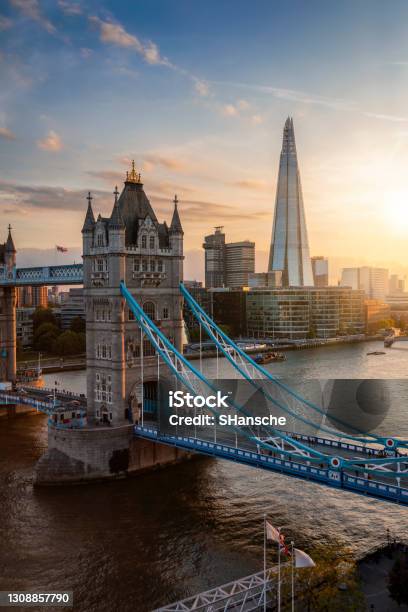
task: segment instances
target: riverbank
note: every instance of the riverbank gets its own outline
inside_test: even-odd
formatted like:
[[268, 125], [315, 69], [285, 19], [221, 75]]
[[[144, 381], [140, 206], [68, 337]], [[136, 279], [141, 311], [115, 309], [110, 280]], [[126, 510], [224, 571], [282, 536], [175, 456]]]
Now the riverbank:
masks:
[[395, 541], [390, 542], [368, 553], [361, 559], [357, 563], [358, 572], [361, 585], [361, 589], [365, 598], [366, 605], [366, 609], [372, 611], [377, 610], [390, 612], [408, 610], [408, 604], [401, 603], [400, 606], [391, 596], [388, 588], [389, 582], [389, 576], [398, 558], [406, 564], [408, 559], [408, 546], [403, 543]]

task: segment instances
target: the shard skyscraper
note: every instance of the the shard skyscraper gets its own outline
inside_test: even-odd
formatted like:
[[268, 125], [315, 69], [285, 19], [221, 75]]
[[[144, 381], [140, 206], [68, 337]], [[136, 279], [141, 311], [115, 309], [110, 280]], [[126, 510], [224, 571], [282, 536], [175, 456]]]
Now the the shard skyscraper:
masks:
[[283, 141], [280, 161], [270, 253], [268, 271], [282, 270], [282, 284], [287, 287], [296, 286], [314, 286], [313, 276], [308, 241], [304, 207], [296, 149], [294, 132], [293, 119], [288, 117], [285, 123], [283, 134]]

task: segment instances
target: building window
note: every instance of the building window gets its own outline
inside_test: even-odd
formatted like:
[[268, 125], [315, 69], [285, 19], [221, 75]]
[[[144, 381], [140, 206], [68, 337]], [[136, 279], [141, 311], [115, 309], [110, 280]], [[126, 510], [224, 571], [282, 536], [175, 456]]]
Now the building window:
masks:
[[104, 237], [102, 233], [99, 233], [97, 236], [97, 246], [104, 246]]
[[169, 317], [169, 310], [167, 306], [165, 306], [164, 308], [163, 306], [162, 317], [164, 319], [168, 319]]
[[142, 249], [146, 249], [147, 247], [147, 237], [146, 235], [142, 235], [141, 240], [141, 247]]
[[95, 395], [96, 401], [102, 402], [106, 402], [111, 405], [112, 401], [112, 397], [111, 376], [106, 376], [103, 372], [101, 375], [97, 374], [96, 378], [96, 382]]
[[139, 262], [135, 259], [133, 262], [133, 270], [134, 272], [138, 272], [140, 268], [139, 267]]
[[96, 348], [96, 357], [99, 359], [106, 360], [110, 360], [112, 355], [111, 346], [112, 345], [106, 344], [98, 344]]
[[149, 239], [149, 247], [150, 249], [154, 249], [155, 247], [155, 238], [152, 234]]
[[150, 301], [143, 303], [143, 310], [150, 319], [154, 320], [155, 318], [155, 311], [156, 311], [154, 303]]
[[145, 259], [142, 263], [142, 269], [144, 272], [147, 271], [148, 265], [146, 260]]
[[159, 259], [157, 268], [158, 272], [162, 272], [163, 270], [163, 262], [160, 260]]
[[96, 308], [95, 311], [95, 320], [99, 322], [103, 322], [110, 321], [111, 319], [111, 312], [109, 307], [105, 308]]
[[152, 260], [150, 262], [150, 271], [153, 272], [155, 271], [155, 262], [156, 261]]
[[154, 347], [150, 341], [145, 339], [143, 342], [143, 355], [147, 357], [150, 356], [154, 356], [156, 351]]
[[94, 262], [94, 270], [97, 272], [104, 272], [106, 269], [106, 260], [103, 258], [97, 258]]

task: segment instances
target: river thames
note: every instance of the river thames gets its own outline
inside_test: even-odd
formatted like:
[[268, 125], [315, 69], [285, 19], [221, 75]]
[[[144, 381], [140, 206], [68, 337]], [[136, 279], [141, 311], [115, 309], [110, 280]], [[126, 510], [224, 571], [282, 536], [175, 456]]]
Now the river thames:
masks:
[[[2, 522], [0, 537], [0, 590], [74, 590], [75, 611], [145, 611], [262, 569], [262, 519], [265, 512], [274, 524], [283, 526], [288, 538], [310, 553], [324, 543], [350, 547], [356, 557], [385, 541], [387, 528], [398, 539], [408, 540], [408, 510], [392, 504], [326, 488], [315, 484], [222, 461], [204, 458], [126, 480], [92, 485], [37, 489], [32, 486], [33, 466], [46, 447], [47, 431], [46, 419], [43, 415], [32, 414], [0, 419], [0, 507]], [[384, 349], [379, 342], [288, 352], [286, 362], [267, 366], [279, 376], [307, 379], [393, 379], [390, 388], [391, 406], [380, 433], [408, 437], [408, 343], [400, 343], [380, 356], [367, 356], [367, 352]], [[85, 371], [46, 375], [45, 385], [51, 387], [57, 379], [62, 388], [83, 393], [85, 389]], [[203, 365], [208, 376], [215, 376], [216, 360], [206, 360]], [[225, 362], [220, 361], [220, 375], [227, 375]]]

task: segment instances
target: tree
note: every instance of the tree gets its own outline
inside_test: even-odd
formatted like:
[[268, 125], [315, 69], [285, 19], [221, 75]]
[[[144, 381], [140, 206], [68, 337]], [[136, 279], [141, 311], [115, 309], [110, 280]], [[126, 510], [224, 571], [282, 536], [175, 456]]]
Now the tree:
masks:
[[83, 352], [83, 341], [80, 334], [78, 334], [72, 331], [68, 330], [60, 334], [55, 341], [53, 350], [57, 354], [62, 356], [71, 355]]
[[54, 314], [51, 309], [42, 307], [37, 307], [33, 315], [33, 328], [35, 333], [36, 329], [40, 327], [43, 323], [49, 323], [57, 327], [57, 320]]
[[232, 329], [230, 325], [226, 324], [218, 324], [218, 326], [227, 336], [231, 336], [232, 334]]
[[399, 605], [404, 604], [408, 604], [408, 565], [407, 558], [399, 557], [396, 560], [390, 572], [388, 579], [388, 588], [391, 598], [395, 600]]
[[70, 330], [76, 333], [84, 333], [86, 330], [86, 325], [85, 321], [81, 316], [80, 318], [79, 316], [74, 318], [71, 322], [70, 326]]
[[35, 350], [47, 352], [52, 352], [54, 348], [54, 344], [56, 339], [61, 332], [59, 328], [54, 324], [50, 322], [44, 322], [35, 330], [33, 338], [33, 346]]

